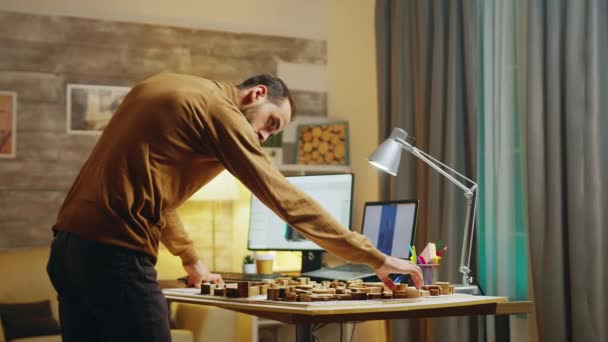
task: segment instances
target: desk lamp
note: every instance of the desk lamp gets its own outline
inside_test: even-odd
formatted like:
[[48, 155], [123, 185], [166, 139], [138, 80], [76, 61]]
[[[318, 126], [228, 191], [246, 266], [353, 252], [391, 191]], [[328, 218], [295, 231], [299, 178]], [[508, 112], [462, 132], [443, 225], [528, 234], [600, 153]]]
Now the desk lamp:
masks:
[[[470, 275], [470, 261], [475, 223], [477, 195], [477, 184], [473, 181], [432, 157], [416, 148], [413, 144], [413, 138], [408, 138], [408, 134], [403, 130], [399, 128], [394, 128], [390, 135], [374, 152], [369, 158], [370, 163], [381, 170], [395, 177], [399, 167], [402, 148], [423, 161], [463, 190], [467, 203], [467, 208], [459, 271], [462, 275], [462, 284], [455, 285], [456, 292], [460, 293], [479, 294], [479, 288], [472, 284], [473, 279]], [[469, 187], [462, 183], [467, 182]]]

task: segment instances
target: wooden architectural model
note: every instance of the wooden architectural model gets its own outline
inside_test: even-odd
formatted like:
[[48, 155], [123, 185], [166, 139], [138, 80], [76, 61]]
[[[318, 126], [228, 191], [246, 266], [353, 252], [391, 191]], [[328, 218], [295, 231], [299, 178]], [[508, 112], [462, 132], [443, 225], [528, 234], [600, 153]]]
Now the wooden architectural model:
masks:
[[233, 298], [246, 298], [265, 295], [268, 300], [295, 302], [305, 302], [339, 300], [398, 299], [445, 295], [454, 294], [454, 286], [446, 282], [437, 282], [433, 285], [426, 285], [419, 289], [403, 284], [397, 284], [397, 289], [392, 291], [382, 283], [366, 283], [359, 280], [346, 282], [334, 281], [328, 281], [316, 282], [304, 277], [295, 279], [284, 277], [286, 278], [269, 279], [258, 282], [238, 282], [222, 284], [201, 283], [201, 294]]

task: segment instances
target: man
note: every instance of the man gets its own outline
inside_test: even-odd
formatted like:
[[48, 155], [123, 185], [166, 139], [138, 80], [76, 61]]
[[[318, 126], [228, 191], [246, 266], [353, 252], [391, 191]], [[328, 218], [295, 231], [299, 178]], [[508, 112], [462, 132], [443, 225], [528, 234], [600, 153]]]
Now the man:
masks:
[[48, 267], [49, 276], [58, 293], [63, 338], [65, 342], [98, 340], [109, 341], [170, 341], [167, 306], [157, 282], [154, 268], [159, 240], [174, 254], [180, 257], [191, 283], [198, 287], [201, 281], [221, 282], [221, 277], [211, 273], [199, 259], [176, 213], [176, 209], [196, 191], [226, 168], [270, 208], [308, 238], [335, 255], [351, 261], [370, 265], [385, 282], [390, 273], [411, 273], [417, 286], [421, 286], [421, 272], [413, 263], [389, 257], [376, 250], [364, 236], [345, 229], [312, 199], [292, 186], [272, 165], [261, 150], [261, 142], [284, 129], [295, 111], [295, 105], [285, 84], [278, 78], [267, 75], [254, 76], [237, 86], [186, 75], [162, 74], [150, 78], [133, 88], [116, 111], [77, 177], [59, 212]]

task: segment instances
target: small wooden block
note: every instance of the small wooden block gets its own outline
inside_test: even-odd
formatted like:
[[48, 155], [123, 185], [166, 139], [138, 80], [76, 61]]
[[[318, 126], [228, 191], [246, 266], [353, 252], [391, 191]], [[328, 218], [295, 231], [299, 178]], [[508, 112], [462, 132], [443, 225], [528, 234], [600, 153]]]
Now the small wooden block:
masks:
[[337, 294], [336, 297], [337, 300], [351, 300], [353, 299], [352, 295], [348, 294]]
[[220, 296], [225, 297], [226, 295], [226, 288], [215, 288], [213, 292], [213, 295], [216, 296]]
[[397, 290], [400, 291], [406, 291], [408, 286], [408, 284], [406, 283], [399, 283], [401, 284], [397, 284]]
[[279, 290], [274, 288], [268, 288], [267, 291], [267, 299], [270, 300], [277, 300], [279, 294]]
[[224, 286], [226, 288], [235, 288], [236, 290], [237, 286], [237, 283], [225, 283]]
[[336, 293], [336, 289], [332, 288], [327, 288], [323, 289], [313, 289], [312, 292], [316, 294], [334, 294]]
[[250, 286], [248, 290], [248, 297], [252, 297], [260, 295], [260, 286]]
[[226, 297], [231, 298], [239, 298], [240, 296], [239, 290], [236, 288], [229, 287], [225, 288]]
[[450, 285], [449, 288], [449, 290], [450, 294], [454, 294], [455, 292], [455, 287], [454, 285]]
[[351, 293], [352, 299], [355, 300], [367, 300], [368, 296], [368, 294], [364, 292], [353, 292], [355, 293]]
[[307, 284], [308, 285], [296, 285], [296, 289], [302, 289], [309, 290], [313, 288], [315, 286], [311, 285]]
[[369, 293], [368, 295], [368, 299], [373, 299], [371, 300], [380, 299], [382, 298], [382, 294], [380, 293]]
[[217, 284], [206, 283], [202, 283], [204, 284], [201, 284], [201, 294], [206, 295], [212, 295], [213, 290], [217, 287]]
[[429, 291], [431, 296], [439, 296], [440, 294], [440, 289], [433, 288], [429, 289]]
[[393, 298], [407, 298], [407, 290], [403, 291], [394, 291], [393, 294]]
[[304, 285], [308, 284], [308, 283], [310, 280], [310, 278], [306, 277], [299, 277], [301, 278], [297, 278], [299, 286], [300, 285]]
[[392, 292], [384, 291], [386, 292], [382, 292], [382, 298], [385, 299], [391, 299], [393, 298], [393, 294]]
[[381, 294], [383, 289], [382, 287], [370, 287], [369, 289], [369, 293], [372, 294]]
[[424, 290], [420, 290], [420, 294], [422, 297], [426, 297], [430, 296], [430, 291]]
[[295, 302], [297, 297], [298, 296], [294, 293], [290, 293], [286, 294], [285, 300], [289, 302]]
[[312, 300], [312, 295], [305, 294], [301, 294], [303, 295], [300, 295], [300, 300], [303, 302], [311, 302]]
[[309, 298], [311, 298], [311, 301], [325, 301], [324, 296], [320, 295], [313, 295]]
[[263, 284], [259, 286], [260, 290], [259, 290], [261, 295], [265, 295], [267, 294], [267, 290], [270, 288], [270, 284]]
[[407, 291], [407, 297], [410, 298], [419, 298], [420, 296], [420, 292], [417, 288], [413, 287], [408, 287], [406, 293]]
[[238, 292], [240, 298], [243, 298], [248, 297], [249, 292], [250, 282], [244, 281], [242, 282], [240, 282], [236, 283]]

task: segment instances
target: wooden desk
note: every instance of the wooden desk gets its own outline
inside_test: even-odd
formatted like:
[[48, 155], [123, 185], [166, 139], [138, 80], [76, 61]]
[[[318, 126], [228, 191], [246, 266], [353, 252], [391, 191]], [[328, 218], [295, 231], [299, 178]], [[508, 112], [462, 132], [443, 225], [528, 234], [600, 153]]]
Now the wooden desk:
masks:
[[507, 317], [512, 314], [531, 313], [533, 309], [533, 302], [508, 302], [506, 297], [459, 295], [423, 298], [414, 301], [390, 302], [369, 301], [369, 303], [343, 301], [336, 305], [320, 302], [307, 303], [310, 305], [286, 305], [273, 303], [249, 302], [244, 299], [215, 299], [211, 297], [198, 295], [199, 289], [163, 289], [166, 298], [172, 301], [195, 304], [215, 306], [243, 313], [296, 325], [296, 341], [312, 341], [312, 324], [354, 321], [381, 320], [411, 318], [425, 318], [453, 316], [495, 315]]

